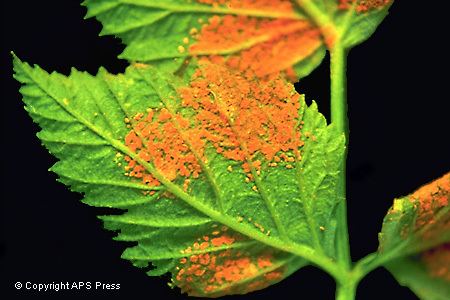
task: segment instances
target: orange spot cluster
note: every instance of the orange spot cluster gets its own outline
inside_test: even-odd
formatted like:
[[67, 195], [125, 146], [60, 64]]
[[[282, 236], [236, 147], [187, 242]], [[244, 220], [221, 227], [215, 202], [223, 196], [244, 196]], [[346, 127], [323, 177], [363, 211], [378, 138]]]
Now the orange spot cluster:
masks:
[[369, 11], [375, 9], [381, 8], [389, 4], [392, 0], [340, 0], [339, 3], [338, 8], [343, 10], [350, 9], [352, 6], [355, 1], [359, 2], [357, 3], [355, 8], [358, 13], [364, 13]]
[[[222, 235], [214, 237], [204, 236], [182, 252], [188, 256], [180, 259], [179, 264], [175, 269], [173, 279], [174, 283], [191, 296], [203, 296], [208, 295], [219, 296], [227, 294], [240, 293], [245, 293], [256, 289], [260, 289], [265, 287], [271, 283], [282, 278], [282, 272], [279, 270], [268, 272], [263, 271], [272, 266], [272, 256], [268, 254], [256, 255], [228, 248], [225, 246], [232, 246], [238, 238], [224, 233]], [[242, 281], [250, 280], [251, 284]], [[222, 250], [217, 250], [218, 247], [222, 247]]]
[[225, 6], [229, 8], [236, 9], [248, 9], [267, 10], [272, 11], [274, 10], [278, 12], [292, 12], [293, 9], [291, 0], [197, 0], [197, 2], [211, 5], [215, 7], [220, 6]]
[[228, 65], [241, 71], [251, 72], [260, 77], [265, 75], [282, 71], [286, 71], [288, 76], [294, 76], [293, 65], [302, 59], [312, 54], [322, 44], [319, 31], [306, 21], [287, 19], [266, 19], [241, 16], [226, 15], [222, 17], [216, 16], [209, 18], [208, 23], [202, 25], [200, 32], [195, 31], [192, 36], [195, 41], [189, 48], [190, 55], [212, 55], [217, 54], [228, 55]]
[[[185, 184], [186, 189], [189, 182], [189, 177], [197, 178], [200, 171], [200, 167], [196, 158], [184, 141], [179, 131], [189, 127], [189, 121], [179, 115], [172, 115], [166, 108], [158, 110], [148, 110], [146, 116], [142, 113], [136, 115], [132, 120], [126, 119], [125, 122], [129, 124], [130, 131], [125, 138], [125, 145], [142, 160], [153, 164], [158, 171], [169, 180], [173, 181], [178, 176], [186, 177]], [[124, 160], [128, 163], [125, 167], [126, 175], [142, 180], [143, 183], [152, 186], [157, 186], [161, 183], [147, 172], [143, 166], [129, 156], [125, 156]]]
[[194, 120], [197, 136], [203, 140], [203, 144], [209, 142], [215, 147], [216, 151], [228, 159], [242, 162], [243, 169], [252, 180], [251, 168], [259, 172], [263, 164], [262, 160], [278, 162], [282, 160], [292, 162], [296, 160], [290, 152], [296, 151], [302, 144], [298, 127], [299, 94], [294, 91], [293, 87], [280, 77], [275, 75], [268, 76], [263, 79], [231, 70], [226, 66], [224, 57], [214, 57], [201, 60], [199, 69], [194, 74], [190, 86], [179, 89], [183, 106], [194, 109], [196, 113]]
[[422, 259], [426, 266], [430, 275], [436, 278], [440, 278], [450, 282], [450, 243], [447, 243], [436, 248], [428, 251], [422, 254]]
[[199, 67], [193, 76], [190, 85], [179, 89], [182, 105], [192, 111], [184, 111], [189, 118], [183, 116], [178, 113], [174, 114], [165, 108], [159, 109], [148, 109], [146, 113], [140, 113], [124, 120], [130, 130], [125, 139], [125, 144], [137, 157], [125, 156], [125, 175], [138, 179], [149, 186], [159, 186], [160, 182], [146, 170], [144, 161], [155, 167], [158, 172], [170, 181], [184, 177], [183, 188], [186, 192], [192, 178], [197, 178], [201, 171], [201, 161], [206, 162], [204, 155], [207, 144], [212, 145], [218, 154], [235, 161], [242, 162], [242, 168], [247, 175], [246, 182], [252, 181], [255, 174], [259, 175], [263, 166], [275, 167], [281, 162], [286, 164], [286, 168], [293, 168], [292, 163], [301, 158], [294, 155], [303, 144], [300, 138], [301, 123], [298, 119], [298, 111], [300, 107], [300, 95], [295, 92], [294, 88], [278, 75], [272, 74], [261, 78], [251, 73], [242, 74], [242, 72], [230, 69], [225, 58], [218, 56], [199, 59]]
[[350, 9], [355, 1], [358, 1], [356, 0], [339, 0], [338, 7], [339, 9], [344, 10]]
[[[433, 224], [436, 222], [435, 215], [440, 209], [449, 205], [450, 195], [450, 173], [447, 173], [442, 177], [422, 187], [415, 192], [410, 196], [411, 201], [418, 201], [419, 205], [418, 214], [416, 222], [416, 227], [420, 228], [428, 224]], [[450, 224], [447, 225], [448, 229], [450, 229]]]

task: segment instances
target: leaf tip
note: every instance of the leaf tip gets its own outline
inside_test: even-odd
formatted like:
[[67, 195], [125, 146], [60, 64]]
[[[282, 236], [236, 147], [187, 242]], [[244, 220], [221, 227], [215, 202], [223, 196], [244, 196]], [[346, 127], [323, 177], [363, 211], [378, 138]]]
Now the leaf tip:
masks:
[[12, 56], [13, 63], [13, 67], [15, 72], [18, 73], [18, 69], [23, 63], [20, 59], [15, 53], [14, 51], [10, 51], [10, 55]]

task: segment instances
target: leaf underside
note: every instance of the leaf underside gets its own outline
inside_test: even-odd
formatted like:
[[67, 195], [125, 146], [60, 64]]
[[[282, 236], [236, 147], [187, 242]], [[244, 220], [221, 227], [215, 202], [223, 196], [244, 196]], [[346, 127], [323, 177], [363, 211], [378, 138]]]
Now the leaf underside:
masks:
[[[14, 58], [15, 78], [23, 84], [20, 90], [28, 113], [42, 129], [38, 135], [44, 146], [60, 160], [51, 168], [70, 189], [84, 195], [83, 202], [92, 206], [118, 208], [125, 212], [121, 215], [100, 216], [107, 229], [118, 231], [117, 240], [135, 242], [136, 246], [126, 249], [122, 256], [140, 267], [154, 266], [147, 274], [156, 275], [172, 272], [172, 282], [191, 295], [215, 297], [260, 289], [277, 282], [308, 263], [305, 257], [321, 256], [334, 258], [335, 208], [339, 200], [334, 193], [344, 150], [344, 138], [333, 130], [318, 111], [315, 103], [308, 107], [292, 86], [277, 76], [263, 80], [253, 77], [238, 76], [224, 66], [204, 62], [189, 86], [177, 85], [178, 79], [161, 73], [152, 67], [141, 64], [130, 65], [124, 74], [112, 75], [101, 69], [96, 76], [74, 70], [68, 77], [55, 73], [49, 74], [37, 66], [33, 67]], [[254, 94], [253, 85], [259, 86], [262, 92]]]
[[[283, 71], [293, 81], [306, 76], [320, 64], [325, 54], [327, 46], [321, 36], [321, 32], [330, 29], [318, 27], [304, 10], [301, 1], [279, 0], [268, 1], [264, 0], [249, 1], [233, 0], [222, 1], [208, 0], [167, 0], [163, 1], [147, 0], [87, 0], [83, 3], [88, 9], [87, 17], [96, 17], [103, 25], [102, 34], [111, 34], [121, 38], [126, 47], [120, 57], [128, 60], [148, 63], [171, 72], [176, 72], [195, 62], [196, 57], [226, 56], [231, 66], [242, 71], [250, 70], [260, 76]], [[315, 6], [320, 13], [330, 19], [330, 25], [339, 31], [343, 27], [348, 28], [343, 36], [343, 46], [350, 48], [366, 40], [386, 16], [392, 1], [363, 1], [337, 0], [335, 1], [316, 1], [310, 5]]]
[[411, 195], [395, 200], [393, 205], [384, 219], [380, 240], [379, 255], [391, 257], [385, 265], [401, 284], [410, 287], [421, 299], [432, 300], [440, 300], [449, 299], [450, 293], [450, 172], [442, 177], [422, 187]]

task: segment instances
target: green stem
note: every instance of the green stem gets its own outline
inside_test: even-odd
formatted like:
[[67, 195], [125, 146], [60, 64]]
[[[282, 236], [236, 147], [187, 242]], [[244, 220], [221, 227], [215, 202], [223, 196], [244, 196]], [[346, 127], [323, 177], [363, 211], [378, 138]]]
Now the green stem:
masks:
[[358, 281], [357, 280], [353, 280], [353, 278], [349, 278], [345, 283], [338, 284], [336, 294], [336, 300], [351, 300], [355, 299], [356, 291], [358, 283]]
[[[331, 62], [330, 68], [331, 82], [331, 121], [337, 131], [345, 135], [346, 145], [348, 144], [348, 121], [347, 114], [346, 91], [346, 52], [338, 40], [330, 50]], [[347, 149], [342, 163], [340, 176], [337, 189], [337, 197], [340, 201], [337, 210], [337, 223], [338, 225], [336, 241], [337, 245], [338, 260], [341, 265], [348, 270], [351, 265], [351, 260], [349, 244], [347, 218], [346, 195], [346, 165]]]
[[339, 41], [330, 49], [331, 61], [330, 65], [331, 79], [331, 122], [335, 125], [337, 130], [345, 134], [348, 140], [348, 121], [347, 114], [346, 91], [346, 52]]

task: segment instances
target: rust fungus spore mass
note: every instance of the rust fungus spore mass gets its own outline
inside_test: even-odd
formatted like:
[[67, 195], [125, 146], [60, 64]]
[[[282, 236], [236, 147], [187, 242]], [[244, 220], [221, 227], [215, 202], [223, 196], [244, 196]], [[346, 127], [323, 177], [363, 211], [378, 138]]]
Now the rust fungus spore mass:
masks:
[[202, 296], [217, 297], [229, 294], [243, 294], [255, 290], [261, 289], [283, 278], [284, 267], [274, 266], [272, 260], [274, 259], [270, 253], [263, 253], [257, 254], [251, 253], [247, 250], [239, 250], [233, 248], [234, 244], [245, 238], [238, 235], [234, 236], [224, 232], [220, 232], [210, 236], [206, 235], [181, 252], [187, 256], [180, 259], [178, 264], [173, 271], [173, 281], [183, 292], [187, 293], [191, 296]]
[[197, 0], [197, 2], [207, 4], [214, 6], [224, 6], [229, 8], [240, 9], [255, 9], [263, 11], [265, 10], [270, 11], [274, 10], [284, 12], [292, 12], [293, 9], [291, 0]]
[[[174, 180], [177, 176], [197, 178], [200, 171], [200, 167], [194, 155], [185, 143], [181, 135], [174, 124], [176, 122], [181, 128], [185, 128], [189, 125], [189, 121], [178, 115], [173, 115], [164, 108], [159, 110], [151, 110], [150, 108], [146, 114], [140, 114], [131, 121], [133, 124], [132, 128], [125, 138], [125, 144], [142, 159], [148, 162], [152, 162], [157, 169], [169, 180]], [[152, 186], [157, 186], [161, 184], [157, 180], [140, 165], [128, 156], [124, 159], [128, 163], [125, 168], [128, 176], [141, 179], [143, 183]]]
[[[450, 199], [450, 172], [440, 178], [422, 187], [410, 196], [410, 201], [418, 204], [418, 213], [415, 226], [419, 230], [427, 226], [428, 230], [425, 231], [422, 238], [427, 240], [439, 238], [441, 235], [446, 234], [450, 231], [450, 221], [448, 217], [443, 219], [438, 217], [440, 210], [448, 207]], [[450, 282], [450, 243], [447, 243], [425, 252], [421, 256], [422, 260], [425, 264], [429, 273], [434, 277], [443, 279]]]
[[[450, 195], [450, 173], [448, 173], [440, 178], [422, 187], [410, 196], [410, 200], [414, 202], [418, 202], [419, 206], [418, 215], [416, 222], [416, 227], [420, 228], [429, 224], [433, 224], [436, 222], [435, 218], [436, 214], [440, 209], [445, 207], [449, 205]], [[441, 224], [446, 228], [450, 230], [450, 224]]]
[[353, 5], [355, 5], [355, 10], [359, 13], [363, 13], [367, 12], [371, 10], [378, 9], [386, 6], [391, 3], [392, 0], [339, 0], [339, 8], [345, 10], [352, 8]]
[[[228, 68], [228, 60], [221, 57], [208, 57], [199, 60], [199, 67], [193, 76], [190, 85], [179, 89], [179, 95], [181, 99], [181, 109], [176, 113], [165, 108], [150, 110], [144, 114], [139, 114], [130, 121], [131, 129], [125, 139], [126, 145], [142, 159], [153, 164], [166, 178], [172, 181], [179, 177], [185, 178], [185, 190], [189, 184], [189, 178], [197, 178], [201, 172], [202, 163], [206, 164], [205, 149], [211, 145], [218, 154], [229, 160], [240, 162], [249, 179], [253, 180], [254, 174], [258, 174], [263, 166], [276, 166], [278, 162], [291, 163], [301, 158], [294, 155], [302, 145], [298, 113], [300, 106], [300, 95], [296, 93], [292, 85], [286, 82], [280, 75], [270, 74], [261, 78], [251, 71], [244, 73]], [[124, 157], [127, 162], [126, 171], [129, 176], [138, 178], [148, 185], [156, 186], [161, 184], [131, 157]]]
[[298, 20], [291, 1], [219, 1], [199, 0], [198, 2], [205, 3], [217, 6], [222, 5], [235, 9], [242, 9], [278, 12], [281, 17], [275, 19], [271, 18], [227, 15], [223, 16], [214, 15], [201, 25], [201, 30], [191, 31], [191, 36], [194, 42], [189, 48], [190, 55], [227, 55], [228, 65], [242, 71], [250, 70], [258, 76], [284, 71], [287, 77], [293, 81], [297, 80], [293, 66], [298, 62], [311, 55], [322, 45], [319, 30], [306, 20]]

